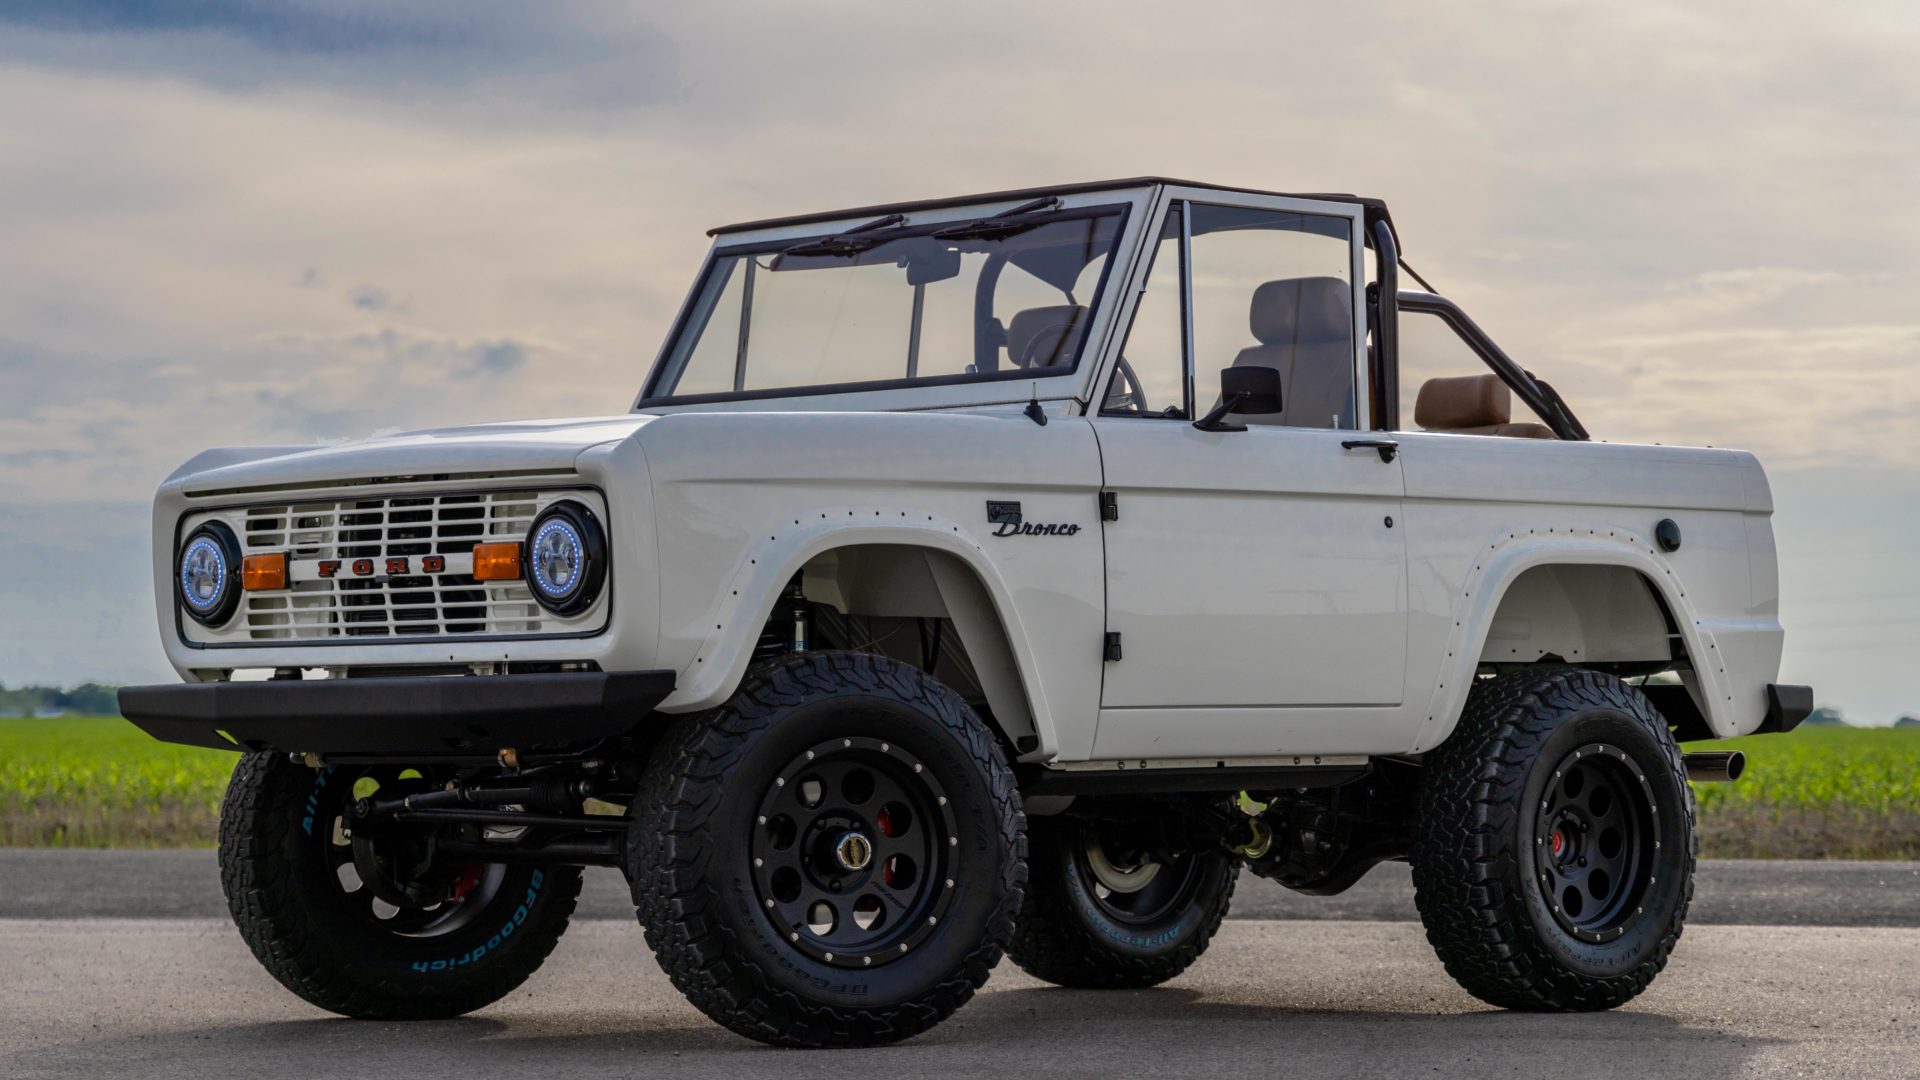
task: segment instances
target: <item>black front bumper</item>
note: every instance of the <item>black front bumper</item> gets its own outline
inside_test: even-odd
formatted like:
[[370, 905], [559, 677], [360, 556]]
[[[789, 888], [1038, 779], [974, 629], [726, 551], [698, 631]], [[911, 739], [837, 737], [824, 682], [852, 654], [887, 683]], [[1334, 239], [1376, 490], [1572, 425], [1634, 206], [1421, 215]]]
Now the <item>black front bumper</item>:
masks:
[[675, 687], [673, 671], [544, 673], [495, 676], [427, 676], [177, 684], [122, 688], [118, 701], [124, 717], [162, 741], [222, 749], [310, 752], [322, 755], [490, 756], [507, 747], [518, 751], [571, 749], [632, 732]]

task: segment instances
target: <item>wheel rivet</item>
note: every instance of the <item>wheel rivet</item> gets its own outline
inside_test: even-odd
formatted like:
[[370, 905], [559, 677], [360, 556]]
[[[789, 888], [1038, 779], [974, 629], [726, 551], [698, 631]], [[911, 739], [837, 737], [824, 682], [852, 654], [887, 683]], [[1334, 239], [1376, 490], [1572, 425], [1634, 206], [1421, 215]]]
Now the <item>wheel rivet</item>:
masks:
[[783, 787], [785, 783], [785, 778], [776, 778], [776, 786], [780, 786]]
[[799, 937], [796, 931], [795, 933], [789, 933], [789, 938], [790, 942], [797, 942]]
[[843, 739], [843, 748], [851, 748], [851, 739]]
[[763, 815], [758, 816], [757, 823], [763, 825], [767, 823], [767, 818]]
[[765, 906], [771, 910], [775, 905], [775, 901], [771, 899], [767, 899], [765, 902]]
[[883, 742], [881, 745], [881, 749], [884, 753], [890, 751], [890, 744]]
[[955, 837], [950, 837], [949, 842], [949, 846], [952, 847], [957, 846], [959, 842], [957, 836]]
[[950, 878], [945, 880], [945, 888], [953, 888], [955, 884], [955, 880]]
[[808, 761], [814, 760], [815, 756], [815, 751], [810, 750], [806, 752], [806, 757]]
[[1636, 907], [1636, 915], [1644, 914], [1644, 907]]
[[947, 800], [945, 796], [938, 796], [937, 801], [938, 805], [943, 806], [947, 805]]
[[866, 956], [862, 958], [863, 966], [870, 966], [872, 962], [872, 956]]
[[834, 959], [834, 953], [828, 952], [824, 954], [824, 959], [830, 962]]
[[915, 763], [912, 770], [916, 773], [919, 773], [923, 771], [923, 764]]
[[898, 946], [899, 952], [903, 954], [907, 952], [909, 948], [908, 945], [903, 943]]
[[937, 921], [937, 916], [928, 916], [928, 925], [936, 925], [938, 920]]
[[763, 866], [763, 859], [756, 856], [753, 860], [753, 865], [757, 868]]

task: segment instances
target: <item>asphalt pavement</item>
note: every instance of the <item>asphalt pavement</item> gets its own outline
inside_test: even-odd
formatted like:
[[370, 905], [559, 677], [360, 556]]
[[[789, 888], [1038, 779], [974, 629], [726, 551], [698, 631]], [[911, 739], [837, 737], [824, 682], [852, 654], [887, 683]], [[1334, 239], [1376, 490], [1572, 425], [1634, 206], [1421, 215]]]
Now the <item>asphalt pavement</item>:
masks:
[[1108, 1078], [1142, 1076], [1416, 1077], [1918, 1077], [1920, 1065], [1920, 863], [1703, 863], [1695, 914], [1668, 968], [1647, 993], [1623, 1009], [1592, 1015], [1521, 1015], [1490, 1010], [1459, 990], [1440, 968], [1413, 917], [1404, 867], [1385, 867], [1343, 898], [1305, 899], [1250, 879], [1210, 952], [1185, 975], [1153, 991], [1093, 993], [1047, 988], [1004, 961], [980, 995], [947, 1024], [899, 1046], [856, 1052], [787, 1052], [760, 1047], [709, 1023], [681, 999], [651, 960], [613, 873], [593, 874], [583, 914], [543, 969], [508, 999], [461, 1020], [413, 1025], [338, 1020], [292, 997], [259, 968], [223, 914], [211, 852], [63, 853], [0, 851], [0, 1078], [408, 1077], [713, 1077], [737, 1080], [831, 1076]]
[[[0, 849], [0, 919], [120, 918], [139, 919], [225, 918], [226, 912], [213, 851], [95, 851]], [[1920, 927], [1920, 862], [1716, 860], [1699, 863], [1690, 924]], [[1259, 919], [1417, 921], [1407, 866], [1385, 863], [1347, 892], [1333, 897], [1304, 897], [1266, 880], [1242, 874], [1232, 905], [1232, 917]], [[589, 870], [577, 918], [630, 920], [634, 917], [622, 878], [612, 870]]]

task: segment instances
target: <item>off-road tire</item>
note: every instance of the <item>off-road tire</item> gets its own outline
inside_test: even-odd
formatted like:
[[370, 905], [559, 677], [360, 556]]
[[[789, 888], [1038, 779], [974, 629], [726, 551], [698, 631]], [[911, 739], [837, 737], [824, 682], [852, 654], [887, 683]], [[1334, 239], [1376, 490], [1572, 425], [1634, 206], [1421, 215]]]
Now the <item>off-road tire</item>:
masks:
[[293, 764], [281, 753], [251, 753], [238, 763], [222, 805], [219, 850], [222, 886], [239, 933], [268, 972], [298, 996], [323, 1009], [348, 1017], [388, 1020], [442, 1019], [462, 1015], [497, 1001], [521, 985], [545, 961], [567, 926], [581, 888], [579, 867], [507, 867], [492, 898], [464, 924], [438, 937], [406, 937], [371, 926], [344, 907], [313, 832], [328, 826], [323, 807], [333, 805], [340, 779], [332, 772]]
[[[652, 950], [675, 986], [704, 1014], [739, 1034], [770, 1044], [794, 1047], [850, 1047], [891, 1043], [932, 1028], [968, 1001], [1001, 957], [1021, 904], [1026, 877], [1026, 825], [1014, 776], [994, 734], [957, 694], [919, 670], [879, 656], [850, 652], [812, 652], [788, 656], [751, 671], [734, 697], [714, 710], [677, 719], [668, 727], [643, 776], [629, 838], [628, 865], [635, 907]], [[749, 855], [765, 794], [807, 747], [838, 744], [848, 738], [920, 761], [946, 798], [955, 822], [943, 913], [909, 952], [866, 968], [829, 965], [789, 940], [765, 913]]]
[[1029, 880], [1027, 898], [1007, 955], [1028, 974], [1059, 986], [1084, 989], [1121, 989], [1153, 987], [1182, 973], [1203, 954], [1228, 911], [1238, 874], [1238, 864], [1228, 852], [1192, 852], [1187, 857], [1197, 860], [1190, 889], [1173, 909], [1148, 922], [1126, 922], [1104, 909], [1093, 890], [1080, 833], [1073, 818], [1063, 815], [1029, 820]]
[[[1532, 1011], [1595, 1011], [1615, 1007], [1637, 996], [1663, 968], [1681, 932], [1691, 898], [1696, 849], [1693, 801], [1678, 748], [1663, 718], [1640, 692], [1610, 675], [1575, 668], [1510, 673], [1476, 685], [1454, 734], [1425, 759], [1412, 864], [1416, 901], [1429, 939], [1450, 975], [1474, 997], [1501, 1008]], [[1633, 913], [1622, 913], [1623, 925], [1584, 939], [1559, 921], [1564, 916], [1539, 882], [1551, 855], [1540, 839], [1542, 798], [1567, 761], [1624, 770], [1620, 774], [1653, 808], [1647, 825], [1653, 845]], [[1603, 745], [1604, 758], [1573, 758]]]

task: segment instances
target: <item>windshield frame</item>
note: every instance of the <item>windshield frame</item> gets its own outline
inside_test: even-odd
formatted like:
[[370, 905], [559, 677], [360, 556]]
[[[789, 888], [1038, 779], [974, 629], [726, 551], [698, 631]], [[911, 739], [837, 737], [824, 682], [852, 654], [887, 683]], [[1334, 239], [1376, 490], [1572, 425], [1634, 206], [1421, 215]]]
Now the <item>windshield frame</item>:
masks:
[[[1039, 371], [1019, 369], [662, 396], [655, 389], [667, 377], [683, 337], [692, 331], [692, 322], [712, 314], [707, 302], [711, 282], [733, 256], [773, 254], [794, 245], [834, 236], [869, 219], [810, 220], [801, 225], [723, 234], [710, 250], [648, 372], [633, 409], [651, 411], [690, 406], [726, 406], [768, 401], [789, 401], [789, 407], [808, 409], [825, 407], [938, 408], [1010, 401], [1007, 382], [1034, 388], [1016, 395], [1023, 401], [1032, 396], [1048, 400], [1076, 398], [1103, 351], [1111, 326], [1116, 284], [1127, 279], [1138, 245], [1139, 225], [1149, 204], [1150, 190], [1124, 191], [1094, 189], [1079, 194], [1063, 193], [1060, 207], [1020, 215], [1018, 220], [1032, 219], [1036, 225], [1105, 216], [1114, 220], [1112, 245], [1092, 294], [1082, 301], [1088, 310], [1087, 325], [1072, 361]], [[1019, 203], [991, 201], [941, 207], [914, 215], [905, 224], [877, 231], [888, 241], [926, 235], [938, 230], [1004, 214]], [[922, 400], [902, 404], [897, 400], [901, 390], [932, 391]], [[891, 394], [894, 400], [875, 400], [874, 394]]]

